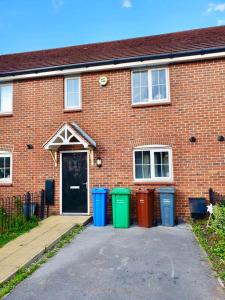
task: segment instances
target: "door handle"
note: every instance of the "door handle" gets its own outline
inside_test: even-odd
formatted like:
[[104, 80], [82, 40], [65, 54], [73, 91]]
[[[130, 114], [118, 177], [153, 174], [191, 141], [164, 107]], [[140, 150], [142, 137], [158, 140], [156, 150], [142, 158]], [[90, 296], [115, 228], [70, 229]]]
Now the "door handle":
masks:
[[80, 189], [80, 186], [70, 186], [70, 189]]

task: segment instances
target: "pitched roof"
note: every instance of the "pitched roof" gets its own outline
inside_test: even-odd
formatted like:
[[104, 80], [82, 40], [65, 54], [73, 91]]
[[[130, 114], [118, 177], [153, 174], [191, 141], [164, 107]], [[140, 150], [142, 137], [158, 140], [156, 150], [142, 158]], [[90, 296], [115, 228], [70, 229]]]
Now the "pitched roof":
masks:
[[96, 143], [76, 122], [68, 123], [65, 122], [60, 126], [52, 136], [48, 139], [43, 146], [45, 149], [52, 150], [56, 150], [60, 147], [62, 146], [66, 146], [76, 144], [81, 144], [85, 147], [89, 147], [96, 148]]
[[[183, 52], [200, 50], [216, 48], [225, 48], [225, 26], [221, 26], [217, 27], [213, 27], [166, 34], [142, 37], [130, 39], [99, 43], [81, 45], [54, 49], [13, 54], [3, 55], [0, 56], [0, 76], [36, 69], [56, 68], [72, 65], [79, 65], [91, 63], [100, 64], [104, 62], [115, 60], [135, 58], [143, 56], [176, 54]], [[218, 49], [213, 50], [217, 52]]]

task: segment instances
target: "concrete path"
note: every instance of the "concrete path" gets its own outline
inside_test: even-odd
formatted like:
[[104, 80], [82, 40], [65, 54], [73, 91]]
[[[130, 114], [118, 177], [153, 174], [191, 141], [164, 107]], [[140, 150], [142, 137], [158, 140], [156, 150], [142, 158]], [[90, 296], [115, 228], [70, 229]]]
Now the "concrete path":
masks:
[[174, 228], [156, 227], [149, 229], [134, 227], [127, 229], [115, 229], [110, 226], [103, 228], [96, 228], [89, 225], [86, 230], [76, 237], [73, 242], [68, 245], [52, 258], [31, 276], [17, 286], [6, 299], [11, 300], [37, 300], [41, 299], [50, 300], [80, 300], [85, 299], [92, 300], [160, 300], [223, 300], [225, 296], [212, 272], [190, 229], [183, 225]]
[[53, 246], [60, 238], [64, 234], [73, 228], [77, 224], [83, 224], [87, 222], [90, 218], [89, 216], [52, 216], [42, 221], [41, 221], [39, 226], [10, 242], [0, 249], [0, 283], [4, 282], [11, 277], [22, 267], [28, 266], [32, 262], [40, 256], [42, 255], [45, 250]]

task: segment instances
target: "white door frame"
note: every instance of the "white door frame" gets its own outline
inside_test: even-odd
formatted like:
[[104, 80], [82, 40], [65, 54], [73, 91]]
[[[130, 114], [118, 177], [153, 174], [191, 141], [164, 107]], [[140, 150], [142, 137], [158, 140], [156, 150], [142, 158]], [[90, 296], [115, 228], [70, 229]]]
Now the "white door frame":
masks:
[[[60, 151], [60, 215], [90, 215], [90, 201], [89, 184], [89, 150], [70, 150], [68, 151]], [[78, 152], [86, 152], [87, 154], [87, 209], [87, 213], [63, 213], [62, 210], [62, 154], [65, 153], [76, 153]]]

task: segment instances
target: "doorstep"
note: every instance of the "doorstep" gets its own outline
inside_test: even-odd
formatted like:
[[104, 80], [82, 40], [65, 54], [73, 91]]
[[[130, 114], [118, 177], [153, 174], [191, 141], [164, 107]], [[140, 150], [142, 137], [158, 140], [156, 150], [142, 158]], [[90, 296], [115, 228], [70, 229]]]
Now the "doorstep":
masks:
[[91, 220], [92, 216], [50, 216], [50, 217], [40, 222], [39, 226], [11, 241], [1, 248], [0, 249], [0, 284], [6, 281], [16, 274], [16, 272], [23, 267], [27, 267], [41, 256], [47, 250], [54, 246], [61, 237], [68, 232], [77, 225], [85, 225]]

